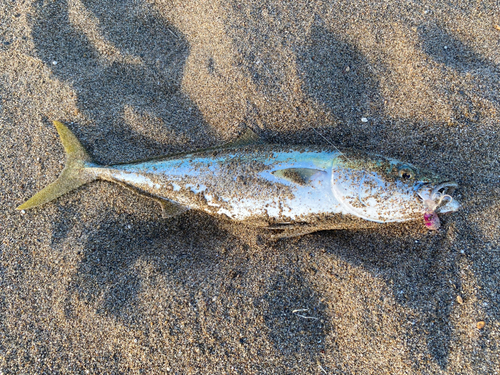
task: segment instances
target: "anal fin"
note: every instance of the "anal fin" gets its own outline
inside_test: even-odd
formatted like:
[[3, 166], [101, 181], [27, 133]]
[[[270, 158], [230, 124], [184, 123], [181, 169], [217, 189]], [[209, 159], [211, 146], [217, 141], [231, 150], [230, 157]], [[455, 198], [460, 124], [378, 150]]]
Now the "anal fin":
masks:
[[188, 210], [188, 208], [178, 203], [167, 200], [160, 198], [152, 198], [154, 199], [159, 203], [162, 209], [162, 217], [164, 218], [168, 218], [174, 216], [176, 216]]
[[318, 230], [317, 228], [306, 223], [289, 223], [284, 222], [280, 223], [274, 223], [261, 228], [268, 232], [268, 237], [273, 240], [277, 240], [281, 239], [297, 237], [311, 233], [312, 233]]
[[178, 203], [162, 198], [156, 196], [135, 187], [119, 181], [113, 180], [112, 182], [116, 183], [138, 195], [157, 201], [160, 205], [162, 210], [162, 217], [167, 218], [178, 215], [188, 210], [189, 208]]

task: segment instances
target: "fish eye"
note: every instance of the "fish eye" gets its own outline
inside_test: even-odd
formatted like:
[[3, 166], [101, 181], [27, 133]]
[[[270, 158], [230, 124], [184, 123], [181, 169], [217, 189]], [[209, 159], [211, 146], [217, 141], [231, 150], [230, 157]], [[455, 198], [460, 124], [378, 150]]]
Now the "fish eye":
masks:
[[398, 173], [400, 177], [404, 180], [408, 180], [413, 178], [414, 176], [414, 172], [410, 167], [406, 166], [403, 166], [399, 168]]

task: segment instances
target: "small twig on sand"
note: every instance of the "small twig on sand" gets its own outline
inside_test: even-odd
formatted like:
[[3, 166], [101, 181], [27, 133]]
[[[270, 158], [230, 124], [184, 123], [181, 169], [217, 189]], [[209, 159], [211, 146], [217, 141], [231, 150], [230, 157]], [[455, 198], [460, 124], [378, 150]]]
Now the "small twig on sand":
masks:
[[319, 318], [315, 317], [307, 316], [300, 314], [295, 314], [299, 312], [304, 312], [310, 310], [308, 309], [296, 309], [291, 312], [302, 318], [306, 319], [310, 319], [319, 320]]
[[292, 313], [294, 313], [307, 311], [310, 309], [295, 309], [297, 310], [293, 310]]
[[177, 39], [181, 39], [180, 38], [174, 31], [167, 27], [166, 29]]
[[298, 316], [305, 319], [310, 319], [319, 320], [319, 318], [315, 317], [300, 315], [302, 314], [297, 314], [297, 316]]
[[326, 370], [318, 363], [318, 365], [320, 369], [323, 373], [328, 374]]

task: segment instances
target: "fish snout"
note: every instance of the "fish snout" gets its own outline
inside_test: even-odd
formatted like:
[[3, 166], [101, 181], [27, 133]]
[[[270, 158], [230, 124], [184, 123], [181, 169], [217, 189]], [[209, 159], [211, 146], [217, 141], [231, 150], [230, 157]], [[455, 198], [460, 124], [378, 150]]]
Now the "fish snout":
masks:
[[455, 212], [460, 208], [460, 204], [452, 195], [458, 186], [457, 182], [451, 181], [445, 181], [433, 186], [427, 184], [420, 188], [417, 193], [424, 202], [424, 209], [427, 213], [432, 211], [439, 213]]

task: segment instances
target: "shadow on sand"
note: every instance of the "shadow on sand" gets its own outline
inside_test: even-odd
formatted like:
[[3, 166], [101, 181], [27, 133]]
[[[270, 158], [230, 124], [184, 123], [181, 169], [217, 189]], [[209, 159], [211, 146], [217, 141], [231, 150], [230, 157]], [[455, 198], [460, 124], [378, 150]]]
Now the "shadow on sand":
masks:
[[[287, 361], [296, 361], [298, 356], [313, 366], [330, 329], [328, 316], [319, 296], [302, 271], [303, 263], [286, 265], [276, 272], [257, 295], [249, 286], [259, 271], [242, 265], [231, 274], [226, 270], [235, 268], [230, 260], [220, 256], [222, 250], [241, 247], [241, 240], [217, 226], [217, 220], [202, 214], [190, 213], [170, 220], [167, 228], [162, 220], [133, 218], [132, 230], [125, 225], [131, 218], [110, 214], [95, 220], [84, 243], [82, 257], [68, 291], [66, 316], [71, 317], [73, 297], [95, 306], [99, 313], [114, 316], [125, 324], [146, 330], [141, 321], [142, 311], [137, 302], [144, 281], [136, 265], [144, 260], [156, 274], [186, 289], [187, 303], [195, 304], [198, 287], [202, 283], [207, 289], [202, 292], [209, 296], [223, 294], [234, 302], [241, 295], [258, 299], [254, 306], [262, 315], [269, 340]], [[132, 28], [104, 14], [94, 14], [101, 22], [103, 34], [119, 50], [139, 58], [144, 63], [136, 65], [119, 60], [103, 63], [102, 57], [85, 34], [69, 21], [67, 2], [57, 1], [45, 6], [39, 0], [37, 9], [41, 16], [34, 18], [33, 35], [39, 56], [60, 80], [71, 83], [77, 93], [78, 107], [91, 121], [106, 125], [86, 131], [94, 147], [90, 152], [104, 160], [124, 158], [115, 152], [111, 157], [101, 145], [111, 140], [124, 150], [139, 148], [150, 154], [164, 151], [163, 144], [150, 140], [145, 140], [129, 128], [122, 116], [125, 107], [131, 106], [142, 116], [150, 115], [162, 119], [178, 133], [192, 132], [189, 122], [202, 123], [201, 115], [190, 100], [178, 91], [189, 46], [179, 32], [151, 13], [143, 13], [144, 19], [135, 19], [137, 35], [127, 35], [122, 28]], [[447, 363], [452, 332], [449, 324], [452, 298], [457, 278], [455, 249], [445, 226], [442, 233], [425, 236], [417, 232], [404, 237], [390, 237], [379, 231], [342, 232], [315, 234], [308, 252], [314, 252], [334, 241], [334, 246], [327, 247], [329, 254], [366, 269], [387, 282], [399, 304], [409, 308], [419, 316], [419, 323], [406, 331], [408, 345], [419, 344], [410, 337], [422, 337], [432, 358], [445, 370]], [[332, 132], [332, 139], [341, 138], [346, 146], [376, 142], [375, 136], [353, 122], [379, 96], [377, 79], [371, 75], [365, 57], [354, 47], [318, 24], [313, 30], [310, 46], [297, 46], [298, 66], [305, 75], [304, 86], [309, 96], [332, 110], [346, 125]], [[423, 29], [422, 34], [424, 51], [438, 61], [464, 73], [470, 60], [474, 69], [487, 68], [487, 62], [472, 53], [462, 55], [464, 47], [436, 29]], [[258, 52], [251, 47], [243, 52], [243, 59], [255, 82], [264, 92], [273, 93], [277, 90], [279, 71], [255, 67]], [[208, 308], [208, 317], [193, 316], [192, 324], [202, 326], [207, 318], [217, 325], [218, 315], [231, 319], [227, 309], [220, 307]], [[71, 228], [62, 218], [54, 224], [53, 246], [57, 248], [59, 242]], [[292, 309], [300, 305], [313, 309], [316, 320], [294, 320]], [[208, 353], [228, 350], [222, 340], [210, 345], [197, 337], [198, 345]], [[443, 37], [453, 55], [446, 54], [425, 41]], [[287, 253], [287, 240], [270, 246], [271, 252]], [[131, 1], [117, 2], [118, 8], [127, 13]], [[222, 271], [213, 271], [214, 264], [221, 264]], [[171, 114], [180, 111], [179, 121]], [[323, 76], [329, 76], [327, 83], [320, 80]], [[243, 335], [246, 327], [237, 327]], [[239, 287], [233, 286], [237, 278]]]

